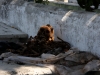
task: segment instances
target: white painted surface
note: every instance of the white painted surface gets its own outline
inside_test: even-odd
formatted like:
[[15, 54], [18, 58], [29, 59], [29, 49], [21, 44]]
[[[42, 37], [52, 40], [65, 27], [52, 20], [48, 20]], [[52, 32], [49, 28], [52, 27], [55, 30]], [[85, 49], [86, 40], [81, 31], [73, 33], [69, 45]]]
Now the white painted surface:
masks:
[[55, 32], [55, 36], [58, 36], [64, 40], [70, 43], [73, 47], [77, 47], [79, 49], [83, 51], [89, 51], [99, 56], [100, 56], [100, 20], [100, 16], [99, 14], [94, 12], [78, 11], [67, 10], [55, 7], [48, 6], [44, 6], [39, 4], [29, 3], [24, 3], [22, 4], [10, 5], [6, 7], [2, 5], [0, 9], [0, 21], [6, 23], [6, 24], [14, 26], [18, 28], [24, 32], [29, 34], [29, 36], [34, 36], [36, 35], [38, 30], [40, 26], [47, 24], [51, 24], [54, 28]]

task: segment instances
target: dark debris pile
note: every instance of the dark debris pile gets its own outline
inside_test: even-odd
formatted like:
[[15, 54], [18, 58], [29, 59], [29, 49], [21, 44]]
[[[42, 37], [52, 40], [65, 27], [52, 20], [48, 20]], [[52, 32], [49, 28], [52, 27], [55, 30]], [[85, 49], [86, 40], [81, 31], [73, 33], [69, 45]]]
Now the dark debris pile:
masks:
[[7, 51], [10, 52], [25, 56], [32, 57], [40, 56], [42, 53], [49, 53], [57, 55], [58, 54], [66, 51], [70, 49], [70, 44], [67, 42], [66, 42], [59, 38], [58, 39], [62, 40], [60, 41], [54, 41], [54, 32], [53, 27], [48, 24], [47, 25], [41, 26], [36, 36], [34, 37], [30, 36], [30, 37], [27, 41], [26, 43], [20, 43], [6, 42], [0, 42], [0, 53], [7, 52]]

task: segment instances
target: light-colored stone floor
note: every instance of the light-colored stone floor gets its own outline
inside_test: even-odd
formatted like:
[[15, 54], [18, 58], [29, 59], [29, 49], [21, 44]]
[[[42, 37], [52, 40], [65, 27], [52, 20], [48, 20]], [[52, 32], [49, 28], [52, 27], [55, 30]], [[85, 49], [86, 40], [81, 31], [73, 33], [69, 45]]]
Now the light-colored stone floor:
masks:
[[[2, 61], [0, 61], [0, 75], [53, 75], [52, 70], [49, 68], [45, 67], [41, 67], [33, 65], [20, 65], [12, 63], [9, 64]], [[56, 75], [55, 73], [54, 75]]]

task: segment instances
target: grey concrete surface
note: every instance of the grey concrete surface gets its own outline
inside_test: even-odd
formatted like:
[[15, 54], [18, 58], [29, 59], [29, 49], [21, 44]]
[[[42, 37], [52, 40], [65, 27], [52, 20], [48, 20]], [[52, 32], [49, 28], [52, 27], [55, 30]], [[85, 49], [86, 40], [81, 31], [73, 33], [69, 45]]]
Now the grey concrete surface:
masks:
[[9, 63], [9, 64], [2, 61], [0, 61], [0, 75], [58, 75], [54, 73], [53, 73], [51, 69], [47, 67], [41, 67], [33, 65], [20, 65], [12, 63]]
[[3, 23], [0, 23], [0, 38], [27, 38], [27, 34], [19, 30], [14, 28], [14, 27], [9, 26]]

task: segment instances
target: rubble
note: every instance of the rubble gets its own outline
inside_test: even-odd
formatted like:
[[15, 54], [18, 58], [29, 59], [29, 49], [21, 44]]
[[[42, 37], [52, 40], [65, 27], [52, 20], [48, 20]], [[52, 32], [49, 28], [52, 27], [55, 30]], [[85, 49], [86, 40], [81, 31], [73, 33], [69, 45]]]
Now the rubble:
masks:
[[[98, 72], [100, 69], [100, 61], [98, 57], [88, 52], [76, 50], [77, 49], [71, 49], [71, 47], [69, 43], [64, 41], [58, 37], [61, 41], [54, 41], [54, 32], [53, 27], [48, 24], [47, 25], [40, 27], [40, 28], [36, 36], [34, 37], [31, 36], [26, 43], [22, 44], [23, 43], [19, 44], [15, 44], [17, 47], [18, 48], [14, 47], [8, 46], [8, 43], [6, 48], [6, 50], [0, 55], [0, 59], [4, 61], [5, 62], [10, 63], [14, 62], [12, 63], [23, 64], [28, 64], [42, 66], [50, 68], [55, 74], [56, 75], [87, 75], [93, 71], [98, 71], [95, 73], [100, 73]], [[4, 47], [2, 48], [1, 46], [1, 49], [4, 49]], [[5, 46], [5, 45], [6, 44], [2, 45]]]
[[83, 71], [85, 72], [90, 71], [98, 67], [100, 67], [100, 60], [93, 60], [89, 62], [84, 66]]
[[[71, 64], [74, 64], [74, 65], [69, 66], [71, 65], [70, 64], [71, 63], [67, 61], [71, 61], [69, 60], [66, 61], [66, 57], [70, 54], [65, 53], [57, 54], [59, 55], [47, 54], [42, 54], [41, 57], [27, 57], [14, 54], [13, 54], [9, 52], [7, 53], [3, 53], [0, 57], [1, 58], [3, 58], [3, 61], [8, 63], [12, 63], [13, 62], [18, 64], [19, 63], [28, 64], [32, 64], [40, 66], [42, 66], [47, 65], [45, 66], [52, 64], [55, 68], [54, 67], [55, 71], [56, 73], [57, 71], [58, 75], [67, 75], [65, 74], [70, 75], [84, 75], [86, 72], [91, 71], [99, 71], [100, 67], [100, 60], [99, 59], [95, 59], [91, 60], [86, 63], [79, 65], [81, 64], [76, 64], [76, 66], [75, 63], [73, 61]], [[61, 64], [60, 61], [64, 60], [62, 61], [68, 63], [69, 65]], [[85, 61], [87, 60], [86, 58]], [[94, 57], [96, 57], [95, 55]], [[76, 59], [78, 59], [77, 57]]]
[[39, 56], [43, 53], [47, 53], [56, 55], [60, 53], [64, 53], [65, 51], [69, 50], [71, 46], [70, 45], [69, 43], [64, 41], [59, 38], [61, 41], [54, 41], [54, 30], [52, 26], [48, 24], [47, 25], [41, 26], [36, 36], [34, 37], [30, 36], [30, 37], [27, 41], [27, 42], [21, 45], [21, 48], [17, 49], [18, 50], [12, 49], [7, 50], [13, 53], [16, 53], [20, 55], [31, 57], [35, 57]]
[[88, 72], [83, 75], [100, 75], [100, 71], [88, 71]]

